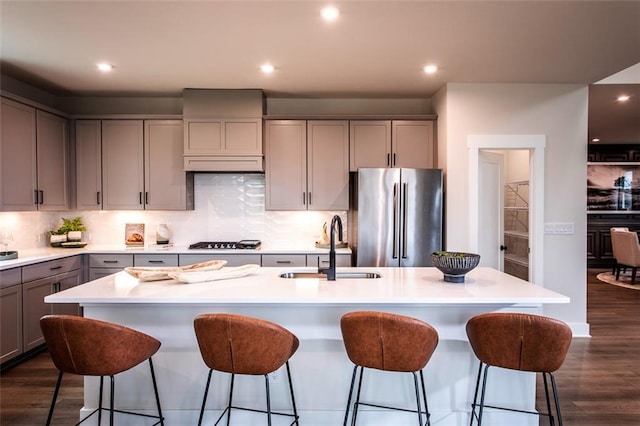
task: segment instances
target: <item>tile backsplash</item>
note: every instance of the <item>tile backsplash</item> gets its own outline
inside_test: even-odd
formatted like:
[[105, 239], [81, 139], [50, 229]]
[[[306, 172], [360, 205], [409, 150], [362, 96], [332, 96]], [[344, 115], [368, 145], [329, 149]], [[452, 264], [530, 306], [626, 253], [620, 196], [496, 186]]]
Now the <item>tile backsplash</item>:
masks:
[[147, 244], [155, 244], [155, 229], [158, 224], [167, 224], [171, 233], [171, 241], [178, 246], [199, 241], [234, 241], [242, 239], [261, 239], [264, 244], [274, 248], [284, 248], [311, 247], [320, 236], [323, 223], [330, 220], [334, 214], [340, 214], [344, 227], [344, 235], [347, 236], [347, 211], [330, 212], [326, 211], [265, 211], [265, 175], [256, 173], [196, 173], [195, 178], [195, 209], [191, 211], [77, 211], [51, 212], [0, 212], [0, 235], [8, 235], [9, 250], [29, 249], [48, 246], [47, 232], [60, 226], [62, 217], [81, 216], [88, 230], [84, 234], [83, 239], [91, 244], [102, 245], [123, 244], [125, 223], [145, 223], [145, 240]]

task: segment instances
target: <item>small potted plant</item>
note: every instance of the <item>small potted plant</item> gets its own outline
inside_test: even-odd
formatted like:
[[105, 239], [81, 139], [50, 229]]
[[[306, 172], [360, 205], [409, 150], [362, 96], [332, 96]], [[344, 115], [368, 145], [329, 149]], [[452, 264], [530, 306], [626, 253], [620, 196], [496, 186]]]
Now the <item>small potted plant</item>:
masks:
[[87, 230], [82, 220], [82, 217], [77, 217], [69, 219], [63, 217], [62, 219], [63, 223], [61, 227], [56, 230], [48, 232], [51, 237], [50, 242], [52, 246], [59, 246], [64, 242], [69, 241], [74, 242], [78, 242], [82, 240], [82, 232]]
[[62, 228], [58, 228], [60, 229], [49, 231], [48, 233], [50, 237], [50, 245], [53, 247], [59, 247], [63, 244], [62, 243], [67, 241], [67, 233]]

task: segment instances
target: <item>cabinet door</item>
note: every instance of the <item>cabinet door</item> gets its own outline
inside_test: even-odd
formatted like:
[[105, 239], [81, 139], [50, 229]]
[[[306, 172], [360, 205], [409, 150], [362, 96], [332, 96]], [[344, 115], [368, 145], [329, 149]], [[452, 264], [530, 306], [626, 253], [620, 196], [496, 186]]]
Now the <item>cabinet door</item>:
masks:
[[167, 267], [178, 266], [178, 254], [135, 254], [134, 257], [134, 266], [139, 267], [147, 267], [151, 266], [162, 267]]
[[102, 154], [101, 149], [101, 120], [77, 120], [75, 124], [76, 180], [76, 197], [77, 209], [82, 210], [100, 210], [102, 207], [102, 171], [101, 158]]
[[435, 164], [434, 158], [434, 139], [433, 122], [429, 121], [392, 121], [392, 167], [417, 168], [434, 168]]
[[66, 119], [43, 111], [37, 110], [37, 129], [36, 133], [37, 147], [37, 166], [38, 210], [51, 211], [68, 210], [69, 206], [68, 161], [68, 125]]
[[270, 254], [264, 255], [263, 253], [262, 258], [262, 267], [299, 267], [306, 266], [306, 258], [304, 254]]
[[32, 211], [37, 209], [36, 154], [36, 114], [34, 108], [6, 99], [2, 97], [0, 115], [1, 122], [0, 137], [0, 211]]
[[254, 264], [261, 265], [261, 254], [217, 254], [213, 253], [209, 254], [179, 255], [179, 265], [184, 266], [214, 260], [226, 260], [227, 262], [226, 266], [232, 267], [245, 265], [248, 264]]
[[39, 321], [41, 317], [52, 313], [51, 306], [44, 302], [44, 298], [53, 292], [54, 277], [50, 277], [23, 284], [23, 335], [24, 353], [44, 343], [44, 339], [40, 327]]
[[[318, 267], [325, 268], [329, 266], [329, 254], [324, 254], [320, 255], [306, 255], [307, 266], [312, 267]], [[351, 267], [351, 254], [336, 254], [336, 267]]]
[[107, 210], [142, 210], [144, 206], [144, 157], [143, 122], [139, 120], [103, 120], [102, 125], [102, 137], [103, 195], [103, 208]]
[[265, 175], [266, 182], [265, 205], [266, 210], [307, 210], [307, 173], [306, 122], [302, 120], [274, 120], [266, 122], [265, 149], [266, 170]]
[[159, 210], [186, 210], [186, 175], [183, 169], [183, 126], [182, 121], [174, 120], [145, 121], [145, 208]]
[[19, 355], [23, 352], [22, 347], [23, 336], [22, 333], [22, 285], [18, 284], [11, 287], [0, 289], [0, 325], [1, 329], [0, 338], [0, 364]]
[[307, 150], [308, 172], [308, 210], [348, 210], [349, 206], [349, 150], [348, 121], [309, 121], [307, 130], [308, 136]]
[[[56, 276], [56, 281], [54, 284], [54, 291], [58, 292], [66, 290], [81, 284], [81, 271], [77, 270]], [[51, 304], [51, 310], [53, 314], [70, 315], [74, 315], [78, 316], [80, 313], [80, 308], [78, 303], [68, 303], [64, 304]]]
[[350, 121], [350, 171], [356, 172], [360, 167], [380, 168], [391, 167], [391, 121], [387, 120], [367, 120], [365, 121]]
[[124, 269], [120, 268], [90, 268], [89, 273], [89, 281], [91, 281], [111, 275], [122, 271]]

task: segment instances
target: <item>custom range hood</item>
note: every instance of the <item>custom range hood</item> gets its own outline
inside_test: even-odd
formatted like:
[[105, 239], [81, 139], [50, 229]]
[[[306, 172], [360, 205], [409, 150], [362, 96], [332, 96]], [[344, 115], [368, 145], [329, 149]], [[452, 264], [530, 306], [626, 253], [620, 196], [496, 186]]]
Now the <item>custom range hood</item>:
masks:
[[262, 119], [265, 107], [265, 99], [262, 90], [256, 89], [237, 90], [233, 89], [185, 89], [183, 93], [184, 149], [184, 170], [199, 172], [264, 172], [263, 147], [263, 126]]

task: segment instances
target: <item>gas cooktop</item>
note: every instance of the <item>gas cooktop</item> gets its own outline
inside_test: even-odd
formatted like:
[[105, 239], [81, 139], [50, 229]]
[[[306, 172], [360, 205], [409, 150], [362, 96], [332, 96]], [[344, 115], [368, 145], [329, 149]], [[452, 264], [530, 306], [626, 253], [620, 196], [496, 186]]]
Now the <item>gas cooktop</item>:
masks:
[[233, 242], [218, 241], [208, 242], [200, 242], [194, 243], [189, 246], [189, 249], [219, 249], [223, 250], [234, 249], [258, 249], [261, 245], [261, 240], [239, 240], [241, 241]]

